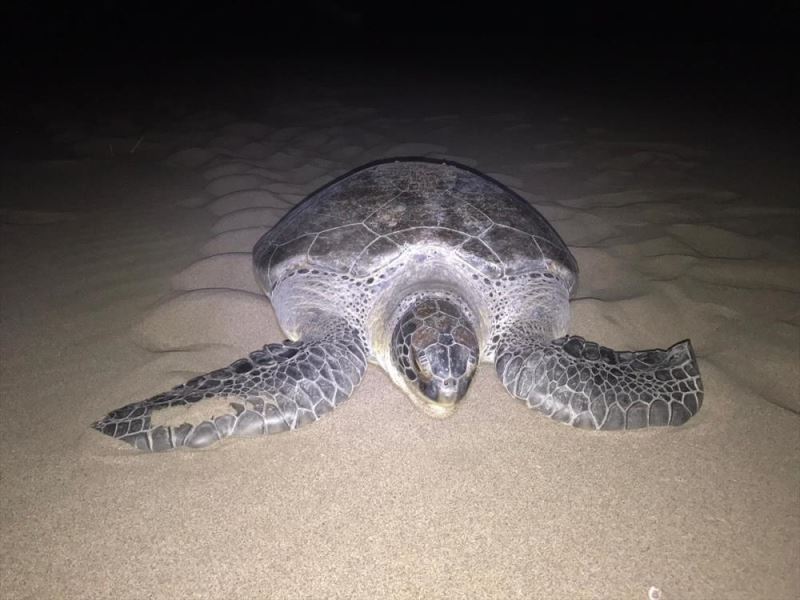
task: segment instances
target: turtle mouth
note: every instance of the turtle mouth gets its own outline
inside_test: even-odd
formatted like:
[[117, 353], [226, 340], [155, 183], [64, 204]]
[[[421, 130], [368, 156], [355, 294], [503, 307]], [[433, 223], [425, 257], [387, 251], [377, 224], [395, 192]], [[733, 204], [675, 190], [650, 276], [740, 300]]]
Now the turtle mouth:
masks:
[[426, 414], [438, 418], [443, 418], [449, 416], [455, 411], [457, 406], [467, 393], [471, 378], [464, 377], [459, 381], [453, 379], [442, 382], [419, 380], [413, 390], [413, 396], [419, 406]]
[[454, 405], [462, 399], [466, 393], [469, 383], [467, 382], [456, 382], [455, 379], [448, 379], [441, 383], [431, 380], [425, 381], [421, 377], [417, 385], [428, 401], [444, 406], [449, 406]]

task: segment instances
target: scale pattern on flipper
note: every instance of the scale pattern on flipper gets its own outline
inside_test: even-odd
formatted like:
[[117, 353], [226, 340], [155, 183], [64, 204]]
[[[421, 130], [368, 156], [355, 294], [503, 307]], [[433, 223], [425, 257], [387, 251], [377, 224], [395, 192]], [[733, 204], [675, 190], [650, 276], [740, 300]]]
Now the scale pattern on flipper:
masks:
[[703, 394], [702, 382], [690, 342], [686, 340], [664, 350], [658, 349], [642, 351], [618, 352], [576, 336], [566, 336], [550, 342], [534, 341], [525, 344], [500, 342], [495, 367], [504, 385], [512, 395], [554, 419], [578, 427], [598, 429], [631, 429], [652, 426], [683, 424], [701, 408]]
[[[185, 446], [201, 449], [229, 436], [251, 436], [291, 430], [317, 419], [348, 398], [363, 376], [367, 363], [365, 350], [357, 331], [339, 319], [338, 325], [322, 327], [324, 334], [308, 341], [287, 341], [282, 344], [269, 344], [226, 367], [195, 378], [166, 392], [112, 411], [92, 426], [108, 435], [123, 440], [142, 450], [157, 451], [169, 450]], [[152, 411], [174, 406], [185, 406], [213, 397], [230, 397], [236, 414], [224, 414], [195, 425], [185, 423], [177, 427], [151, 426]]]

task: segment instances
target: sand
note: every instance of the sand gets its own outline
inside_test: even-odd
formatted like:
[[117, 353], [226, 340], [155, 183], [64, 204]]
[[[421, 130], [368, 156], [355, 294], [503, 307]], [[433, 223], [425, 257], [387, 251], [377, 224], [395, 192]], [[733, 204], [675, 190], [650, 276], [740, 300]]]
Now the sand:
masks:
[[[414, 103], [384, 90], [321, 84], [312, 93], [287, 85], [263, 111], [239, 104], [235, 94], [211, 108], [185, 101], [168, 111], [60, 121], [50, 109], [52, 154], [4, 159], [2, 166], [2, 418], [0, 422], [0, 598], [431, 598], [790, 599], [800, 590], [800, 341], [797, 304], [800, 287], [797, 185], [772, 173], [768, 149], [738, 153], [724, 139], [671, 128], [660, 121], [597, 113], [586, 104], [553, 96], [452, 91]], [[580, 431], [554, 423], [509, 398], [489, 365], [482, 365], [470, 396], [453, 418], [439, 422], [424, 417], [374, 365], [351, 399], [315, 425], [270, 438], [228, 441], [208, 451], [144, 455], [89, 428], [90, 422], [122, 404], [150, 396], [283, 336], [251, 273], [249, 253], [254, 241], [307, 193], [349, 169], [376, 158], [408, 154], [450, 158], [477, 167], [515, 189], [549, 218], [571, 248], [582, 268], [570, 331], [619, 349], [661, 347], [691, 337], [707, 389], [703, 410], [685, 427], [614, 434]], [[763, 186], [746, 172], [759, 172]]]

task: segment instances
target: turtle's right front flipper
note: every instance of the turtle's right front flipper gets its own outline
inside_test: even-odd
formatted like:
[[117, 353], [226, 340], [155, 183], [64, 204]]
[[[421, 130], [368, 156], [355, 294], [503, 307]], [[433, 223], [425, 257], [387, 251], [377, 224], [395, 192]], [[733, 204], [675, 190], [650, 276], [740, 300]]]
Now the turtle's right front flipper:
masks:
[[688, 339], [665, 350], [658, 349], [630, 352], [618, 352], [576, 336], [568, 336], [549, 342], [535, 340], [512, 334], [500, 341], [496, 355], [496, 370], [504, 385], [512, 395], [554, 419], [577, 427], [614, 430], [663, 425], [681, 425], [698, 412], [702, 404], [703, 388], [694, 353]]
[[[321, 334], [304, 341], [270, 344], [225, 368], [203, 375], [149, 399], [124, 406], [111, 412], [93, 425], [99, 431], [146, 451], [163, 451], [182, 447], [203, 448], [229, 436], [249, 436], [287, 431], [316, 420], [348, 397], [362, 378], [367, 364], [365, 350], [356, 331], [343, 322], [328, 322], [320, 328]], [[177, 427], [153, 426], [150, 419], [153, 411], [173, 406], [186, 406], [213, 397], [231, 398], [235, 414], [224, 414], [197, 424], [185, 423]]]

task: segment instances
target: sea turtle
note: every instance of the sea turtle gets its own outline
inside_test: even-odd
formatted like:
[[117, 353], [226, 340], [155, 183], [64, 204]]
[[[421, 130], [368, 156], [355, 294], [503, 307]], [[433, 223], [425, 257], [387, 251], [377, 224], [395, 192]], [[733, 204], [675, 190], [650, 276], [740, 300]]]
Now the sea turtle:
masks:
[[[409, 158], [373, 162], [343, 176], [310, 195], [258, 241], [253, 250], [255, 273], [289, 339], [279, 344], [269, 344], [226, 367], [198, 377], [154, 397], [115, 410], [93, 425], [100, 431], [147, 451], [205, 447], [228, 436], [267, 434], [288, 431], [314, 421], [348, 398], [361, 380], [369, 361], [380, 365], [415, 404], [431, 417], [447, 417], [465, 396], [479, 361], [492, 363], [507, 392], [555, 420], [582, 428], [609, 430], [683, 424], [701, 408], [703, 389], [694, 353], [688, 339], [666, 349], [618, 352], [576, 336], [567, 336], [570, 292], [575, 288], [578, 269], [574, 256], [543, 216], [507, 187], [475, 170], [451, 162]], [[230, 397], [232, 411], [201, 422], [173, 427], [151, 425], [151, 412], [165, 407], [190, 404], [214, 397]]]

